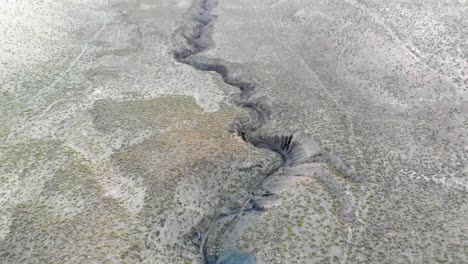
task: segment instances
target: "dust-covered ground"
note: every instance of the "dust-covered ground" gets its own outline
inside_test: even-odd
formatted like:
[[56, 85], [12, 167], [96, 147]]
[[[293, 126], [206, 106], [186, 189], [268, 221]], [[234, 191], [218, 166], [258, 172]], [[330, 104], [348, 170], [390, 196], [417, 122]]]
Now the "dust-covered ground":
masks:
[[154, 0], [44, 1], [8, 0], [0, 6], [0, 176], [0, 263], [439, 263], [468, 263], [468, 5], [467, 1], [261, 0]]

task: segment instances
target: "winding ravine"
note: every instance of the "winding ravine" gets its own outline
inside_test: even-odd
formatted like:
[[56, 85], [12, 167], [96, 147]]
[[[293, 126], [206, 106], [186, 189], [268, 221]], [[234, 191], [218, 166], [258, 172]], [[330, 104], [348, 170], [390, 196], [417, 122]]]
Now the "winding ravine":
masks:
[[[230, 127], [231, 132], [235, 132], [245, 141], [257, 147], [274, 151], [281, 157], [281, 162], [272, 164], [261, 172], [258, 182], [246, 190], [247, 195], [243, 195], [241, 206], [234, 209], [227, 203], [223, 206], [211, 217], [209, 226], [204, 232], [198, 229], [194, 232], [195, 244], [199, 247], [203, 263], [209, 264], [223, 262], [229, 263], [240, 262], [234, 259], [219, 260], [220, 251], [210, 249], [210, 240], [214, 233], [219, 232], [220, 226], [225, 228], [238, 221], [244, 211], [249, 210], [263, 210], [254, 199], [254, 194], [258, 194], [265, 180], [281, 167], [293, 166], [309, 161], [320, 161], [329, 162], [334, 158], [325, 151], [321, 150], [315, 142], [308, 136], [304, 134], [293, 134], [285, 133], [274, 135], [253, 135], [259, 129], [270, 119], [270, 109], [264, 99], [255, 97], [255, 84], [234, 74], [230, 63], [218, 58], [209, 58], [200, 54], [214, 45], [214, 41], [211, 37], [216, 16], [211, 13], [215, 3], [209, 0], [194, 0], [188, 12], [187, 20], [175, 33], [174, 37], [177, 47], [173, 52], [173, 56], [178, 62], [186, 64], [202, 71], [212, 71], [218, 73], [225, 83], [238, 88], [240, 92], [232, 96], [232, 102], [237, 106], [247, 110], [250, 118], [244, 119], [238, 118], [233, 121]], [[342, 170], [342, 165], [335, 166], [337, 170]]]

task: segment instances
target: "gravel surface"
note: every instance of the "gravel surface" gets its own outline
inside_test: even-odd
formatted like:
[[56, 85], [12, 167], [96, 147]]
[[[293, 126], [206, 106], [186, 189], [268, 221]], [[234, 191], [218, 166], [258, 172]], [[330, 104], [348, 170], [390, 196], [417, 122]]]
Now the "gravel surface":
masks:
[[468, 3], [463, 0], [396, 1], [336, 0], [325, 1], [249, 0], [70, 0], [48, 1], [7, 0], [0, 7], [0, 147], [0, 263], [467, 263], [468, 255]]

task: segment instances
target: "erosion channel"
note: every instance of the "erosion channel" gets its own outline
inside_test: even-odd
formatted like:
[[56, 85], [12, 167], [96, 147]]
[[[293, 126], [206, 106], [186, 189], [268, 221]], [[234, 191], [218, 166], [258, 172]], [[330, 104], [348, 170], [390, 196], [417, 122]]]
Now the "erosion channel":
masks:
[[[237, 228], [248, 215], [261, 213], [264, 209], [259, 200], [263, 198], [275, 195], [262, 187], [265, 180], [276, 173], [281, 167], [294, 167], [305, 163], [322, 162], [327, 164], [344, 175], [350, 175], [349, 171], [345, 165], [327, 151], [321, 149], [311, 136], [300, 132], [267, 134], [258, 131], [270, 118], [269, 105], [264, 97], [256, 97], [255, 84], [251, 81], [236, 73], [235, 68], [243, 65], [235, 65], [218, 58], [211, 58], [204, 56], [203, 52], [214, 46], [214, 42], [211, 36], [216, 18], [211, 12], [218, 3], [207, 0], [194, 0], [188, 11], [185, 23], [175, 32], [174, 37], [177, 47], [173, 52], [173, 56], [178, 62], [186, 64], [202, 71], [210, 71], [218, 73], [225, 83], [237, 88], [240, 92], [230, 96], [231, 103], [248, 111], [248, 118], [236, 118], [227, 128], [238, 135], [245, 141], [259, 148], [267, 149], [276, 152], [281, 158], [281, 162], [274, 162], [266, 168], [261, 168], [259, 180], [255, 184], [224, 203], [213, 216], [207, 216], [186, 236], [199, 248], [203, 263], [252, 263], [257, 261], [252, 253], [245, 253], [235, 247], [226, 234], [230, 232], [241, 232], [243, 228]], [[344, 199], [337, 197], [341, 209], [340, 216], [347, 222], [351, 222], [355, 219], [351, 203]], [[337, 196], [345, 192], [345, 187], [336, 182], [328, 181], [322, 178]]]

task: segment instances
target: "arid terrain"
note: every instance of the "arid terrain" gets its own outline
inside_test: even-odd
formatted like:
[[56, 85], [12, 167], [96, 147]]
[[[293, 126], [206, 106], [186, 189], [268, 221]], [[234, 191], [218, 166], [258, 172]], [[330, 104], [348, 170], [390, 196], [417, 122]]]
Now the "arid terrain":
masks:
[[328, 263], [468, 263], [468, 2], [464, 0], [328, 0], [324, 1], [286, 0], [7, 0], [0, 7], [0, 209], [0, 263]]

